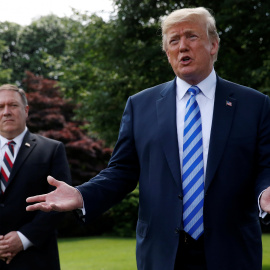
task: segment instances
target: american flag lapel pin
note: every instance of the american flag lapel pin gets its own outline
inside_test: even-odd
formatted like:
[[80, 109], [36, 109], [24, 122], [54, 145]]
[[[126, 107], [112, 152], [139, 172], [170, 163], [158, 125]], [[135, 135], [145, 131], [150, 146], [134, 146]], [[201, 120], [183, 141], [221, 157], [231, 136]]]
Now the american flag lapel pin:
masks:
[[226, 101], [226, 106], [232, 107], [232, 102], [227, 100]]
[[29, 143], [25, 143], [25, 146], [30, 147], [30, 144]]

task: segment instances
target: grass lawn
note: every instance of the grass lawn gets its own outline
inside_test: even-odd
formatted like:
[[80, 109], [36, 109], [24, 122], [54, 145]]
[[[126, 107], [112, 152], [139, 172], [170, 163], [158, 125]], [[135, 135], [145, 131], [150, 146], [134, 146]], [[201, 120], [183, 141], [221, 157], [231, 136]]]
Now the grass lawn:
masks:
[[263, 242], [263, 270], [270, 270], [270, 234], [264, 234], [262, 238]]
[[58, 243], [59, 247], [60, 260], [61, 264], [61, 270], [85, 270], [83, 269], [92, 270], [136, 270], [135, 249], [135, 239], [125, 238], [120, 238], [98, 237], [96, 238], [92, 237], [87, 238], [79, 238], [59, 239]]
[[[88, 238], [81, 238], [59, 239], [58, 243], [62, 270], [85, 270], [83, 269], [92, 270], [136, 270], [135, 249], [135, 239], [123, 238], [90, 237]], [[263, 238], [263, 270], [270, 270], [270, 234], [264, 234], [262, 240]]]

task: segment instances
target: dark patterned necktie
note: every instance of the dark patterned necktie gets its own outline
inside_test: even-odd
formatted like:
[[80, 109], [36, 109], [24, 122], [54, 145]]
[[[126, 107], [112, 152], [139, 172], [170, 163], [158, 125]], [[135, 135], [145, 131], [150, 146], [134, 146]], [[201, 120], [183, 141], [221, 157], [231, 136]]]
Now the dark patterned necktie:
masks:
[[11, 171], [14, 161], [14, 145], [17, 144], [13, 141], [11, 141], [7, 143], [8, 146], [6, 152], [5, 152], [1, 168], [1, 187], [2, 193], [4, 193], [7, 186]]

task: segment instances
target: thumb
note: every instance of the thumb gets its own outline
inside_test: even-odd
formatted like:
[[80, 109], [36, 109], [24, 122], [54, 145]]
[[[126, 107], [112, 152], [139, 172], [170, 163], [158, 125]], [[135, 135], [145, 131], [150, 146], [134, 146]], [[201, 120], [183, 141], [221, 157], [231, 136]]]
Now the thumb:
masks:
[[62, 182], [57, 180], [51, 176], [48, 176], [47, 179], [48, 183], [53, 186], [58, 187], [60, 184]]

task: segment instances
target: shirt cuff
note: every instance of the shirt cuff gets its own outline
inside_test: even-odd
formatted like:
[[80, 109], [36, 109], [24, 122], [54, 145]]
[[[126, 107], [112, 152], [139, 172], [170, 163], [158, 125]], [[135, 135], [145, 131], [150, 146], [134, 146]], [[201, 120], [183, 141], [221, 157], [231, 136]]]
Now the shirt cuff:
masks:
[[84, 207], [77, 209], [81, 211], [81, 214], [78, 213], [81, 219], [82, 218], [83, 218], [83, 220], [86, 214], [86, 210], [85, 209], [83, 197], [80, 191], [76, 188], [79, 192], [81, 195], [83, 202], [83, 206]]
[[258, 198], [258, 203], [259, 213], [259, 217], [264, 218], [265, 218], [268, 213], [262, 210], [260, 204], [260, 200], [262, 193], [266, 190], [263, 190], [260, 194]]
[[17, 231], [17, 233], [23, 245], [24, 250], [25, 250], [30, 247], [34, 245], [33, 244], [28, 238], [24, 236], [21, 232]]

